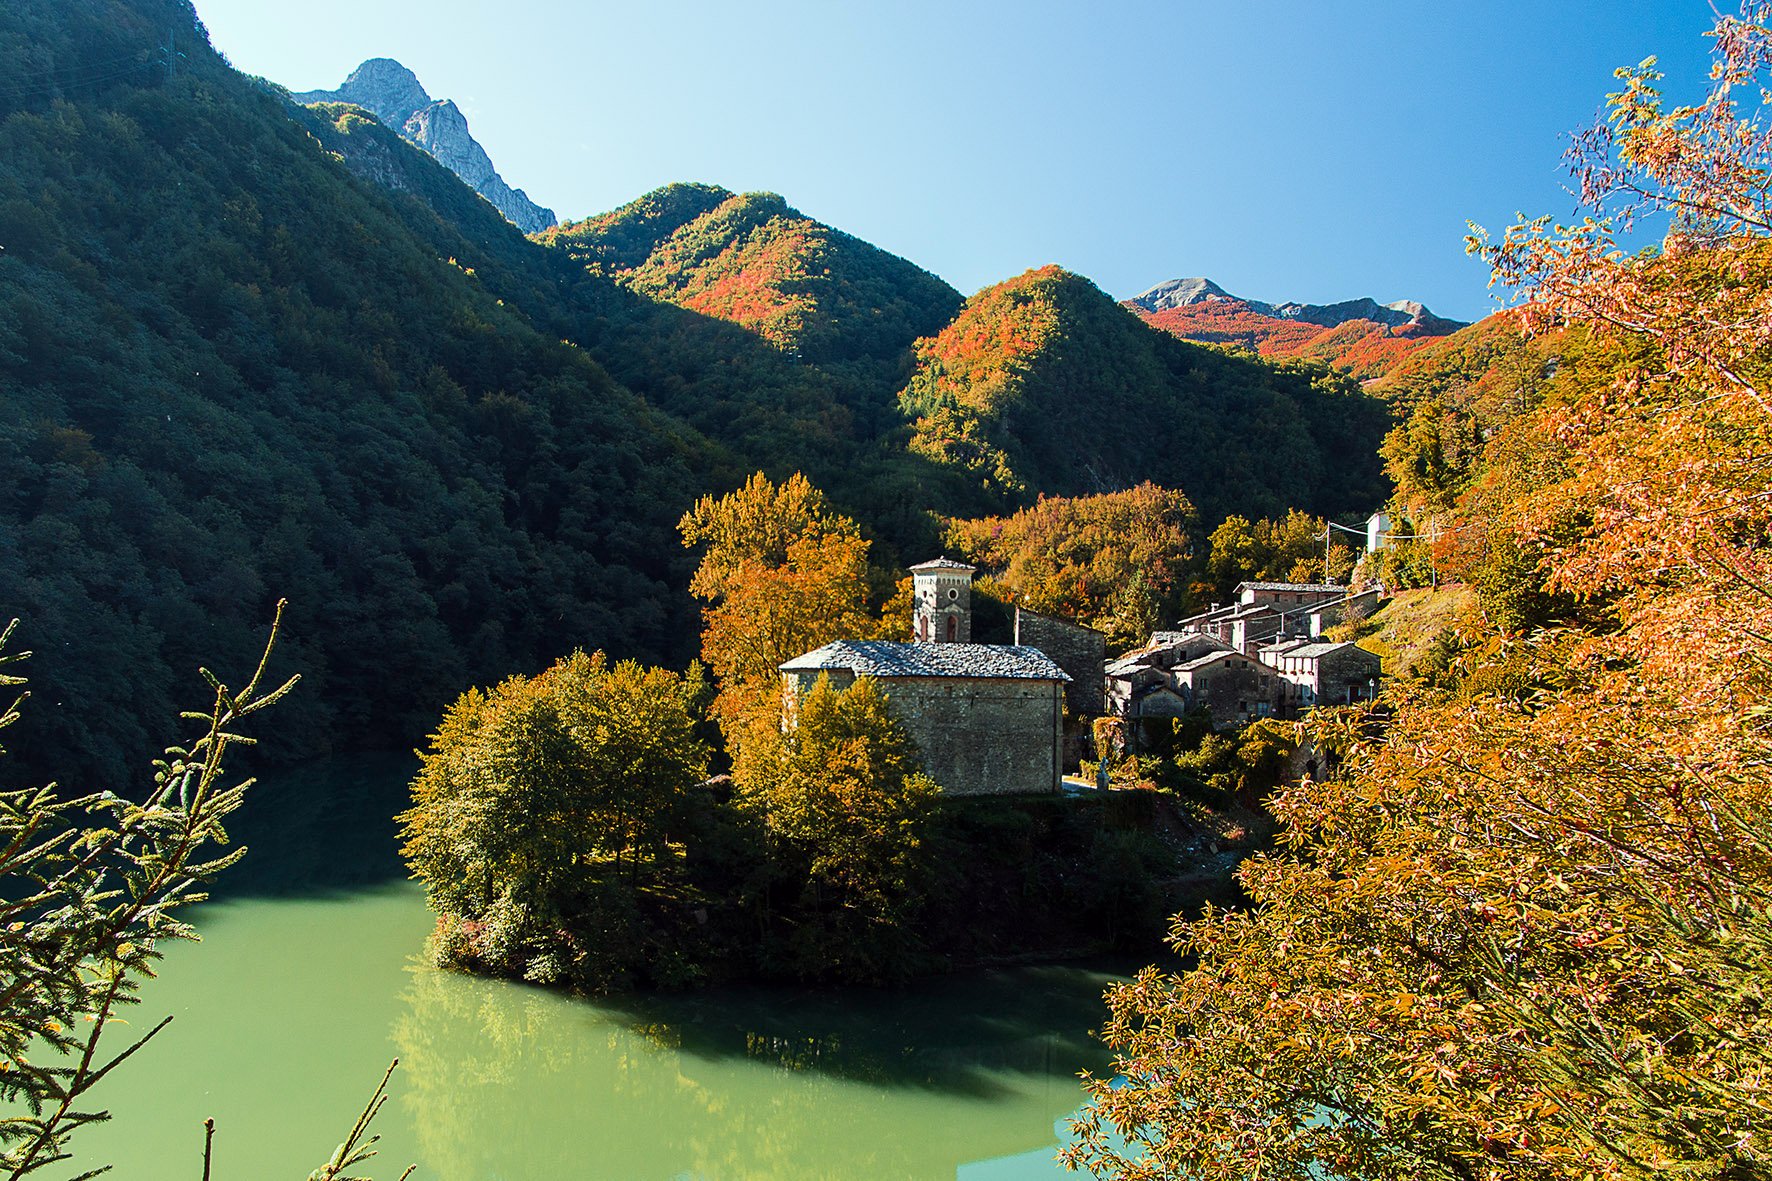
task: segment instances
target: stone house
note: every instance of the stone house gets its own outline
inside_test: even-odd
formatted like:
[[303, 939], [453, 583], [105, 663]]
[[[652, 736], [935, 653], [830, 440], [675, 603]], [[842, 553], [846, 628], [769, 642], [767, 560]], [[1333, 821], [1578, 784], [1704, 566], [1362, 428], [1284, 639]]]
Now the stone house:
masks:
[[1106, 669], [1108, 707], [1113, 714], [1130, 720], [1159, 717], [1177, 717], [1200, 708], [1210, 710], [1216, 727], [1228, 728], [1279, 712], [1285, 696], [1285, 685], [1274, 670], [1253, 656], [1228, 647], [1213, 637], [1194, 633], [1154, 632], [1152, 645], [1111, 662]]
[[[1228, 647], [1213, 636], [1195, 632], [1159, 631], [1153, 633], [1145, 647], [1128, 652], [1104, 667], [1105, 704], [1107, 711], [1115, 716], [1131, 719], [1146, 716], [1178, 716], [1187, 711], [1186, 701], [1175, 691], [1171, 673], [1174, 668], [1212, 652], [1229, 651]], [[1167, 690], [1167, 696], [1153, 696], [1159, 689]]]
[[1364, 619], [1375, 611], [1383, 594], [1383, 587], [1375, 585], [1357, 592], [1351, 592], [1339, 598], [1317, 604], [1308, 608], [1306, 633], [1313, 637], [1321, 637], [1325, 630], [1343, 623]]
[[1344, 585], [1329, 583], [1308, 584], [1298, 583], [1247, 581], [1238, 585], [1234, 592], [1238, 603], [1245, 606], [1264, 605], [1288, 612], [1300, 607], [1307, 607], [1345, 596], [1350, 588]]
[[1224, 650], [1206, 654], [1176, 667], [1170, 675], [1174, 687], [1191, 708], [1210, 710], [1216, 728], [1241, 726], [1262, 717], [1274, 716], [1281, 710], [1284, 694], [1283, 681], [1277, 672], [1253, 656], [1240, 651]]
[[1290, 686], [1285, 713], [1292, 716], [1318, 706], [1345, 704], [1373, 700], [1382, 674], [1382, 658], [1350, 642], [1313, 642], [1289, 647], [1272, 655], [1279, 674]]
[[[1371, 700], [1383, 668], [1379, 657], [1352, 644], [1333, 644], [1320, 639], [1323, 629], [1370, 612], [1383, 592], [1379, 587], [1355, 592], [1337, 584], [1246, 582], [1237, 587], [1237, 601], [1180, 620], [1174, 630], [1154, 632], [1149, 645], [1106, 666], [1108, 708], [1122, 717], [1159, 716], [1178, 699], [1186, 710], [1209, 708], [1217, 726], [1235, 726], [1266, 716], [1295, 717], [1316, 706]], [[1168, 688], [1174, 699], [1158, 690]]]
[[1212, 637], [1224, 645], [1239, 651], [1250, 652], [1283, 631], [1286, 617], [1272, 605], [1235, 603], [1227, 606], [1214, 605], [1209, 611], [1181, 620], [1176, 626], [1178, 630]]
[[950, 795], [1057, 793], [1063, 769], [1065, 691], [1072, 678], [1049, 655], [1031, 646], [971, 644], [970, 585], [973, 568], [944, 558], [913, 567], [913, 635], [928, 638], [910, 642], [839, 640], [782, 664], [785, 715], [791, 722], [798, 699], [823, 675], [841, 689], [860, 677], [876, 679], [920, 750], [924, 771]]
[[1066, 770], [1076, 770], [1084, 757], [1094, 757], [1092, 719], [1104, 713], [1106, 635], [1095, 629], [1017, 606], [1014, 621], [1014, 645], [1041, 650], [1071, 677], [1064, 687], [1066, 709], [1063, 742], [1063, 760]]

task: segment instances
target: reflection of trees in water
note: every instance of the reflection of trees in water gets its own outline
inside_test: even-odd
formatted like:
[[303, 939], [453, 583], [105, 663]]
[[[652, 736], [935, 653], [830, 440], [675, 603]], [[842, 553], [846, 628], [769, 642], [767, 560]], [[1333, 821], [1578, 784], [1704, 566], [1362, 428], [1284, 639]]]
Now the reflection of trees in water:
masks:
[[323, 759], [267, 773], [255, 784], [229, 830], [235, 841], [250, 848], [250, 855], [218, 880], [215, 892], [220, 897], [321, 895], [405, 878], [408, 874], [398, 855], [394, 815], [411, 803], [407, 786], [417, 765], [410, 753], [368, 753]]
[[405, 1078], [399, 1100], [410, 1115], [428, 1170], [440, 1178], [555, 1177], [856, 1178], [950, 1176], [959, 1162], [1009, 1155], [1050, 1145], [1053, 1121], [1074, 1109], [1080, 1097], [1075, 1071], [1102, 1063], [1085, 1030], [1098, 1016], [1102, 976], [1070, 969], [1028, 970], [905, 993], [848, 995], [763, 993], [633, 1001], [625, 1007], [586, 1003], [544, 991], [415, 967], [394, 1032]]

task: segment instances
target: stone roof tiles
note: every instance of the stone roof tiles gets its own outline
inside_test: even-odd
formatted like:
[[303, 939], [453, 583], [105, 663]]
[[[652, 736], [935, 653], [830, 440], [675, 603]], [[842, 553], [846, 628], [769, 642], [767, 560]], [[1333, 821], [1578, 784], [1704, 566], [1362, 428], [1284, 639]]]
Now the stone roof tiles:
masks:
[[1053, 659], [1034, 647], [977, 644], [839, 640], [780, 665], [782, 672], [806, 672], [844, 668], [858, 675], [881, 678], [938, 677], [1064, 681], [1072, 680]]
[[944, 556], [909, 567], [912, 572], [947, 571], [972, 573], [976, 571], [976, 567], [950, 559]]
[[1342, 584], [1320, 583], [1315, 584], [1280, 582], [1246, 581], [1236, 586], [1236, 593], [1240, 593], [1246, 589], [1259, 591], [1328, 592], [1333, 591], [1345, 594], [1349, 588]]
[[1350, 642], [1319, 642], [1305, 645], [1279, 654], [1288, 658], [1317, 659], [1341, 650], [1351, 648], [1358, 648], [1357, 644]]

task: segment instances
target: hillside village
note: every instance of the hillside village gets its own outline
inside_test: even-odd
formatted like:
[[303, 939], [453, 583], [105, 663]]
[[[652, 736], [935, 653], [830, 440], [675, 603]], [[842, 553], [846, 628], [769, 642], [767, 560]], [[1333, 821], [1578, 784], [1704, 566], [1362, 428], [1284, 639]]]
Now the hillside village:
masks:
[[[1131, 750], [1143, 745], [1149, 725], [1205, 712], [1216, 730], [1236, 729], [1263, 718], [1294, 719], [1317, 707], [1374, 701], [1383, 676], [1382, 659], [1354, 643], [1329, 639], [1329, 629], [1372, 613], [1383, 594], [1382, 587], [1247, 580], [1235, 588], [1235, 602], [1216, 605], [1153, 633], [1143, 646], [1107, 661], [1105, 635], [1092, 628], [1017, 607], [1013, 644], [973, 643], [972, 596], [975, 567], [943, 556], [913, 567], [912, 641], [837, 640], [782, 664], [784, 721], [791, 726], [798, 702], [822, 676], [841, 689], [863, 676], [880, 682], [922, 754], [925, 771], [951, 796], [1059, 792], [1065, 775], [1096, 754], [1092, 739], [1095, 719], [1112, 718]], [[1382, 545], [1382, 517], [1375, 517], [1368, 545]]]

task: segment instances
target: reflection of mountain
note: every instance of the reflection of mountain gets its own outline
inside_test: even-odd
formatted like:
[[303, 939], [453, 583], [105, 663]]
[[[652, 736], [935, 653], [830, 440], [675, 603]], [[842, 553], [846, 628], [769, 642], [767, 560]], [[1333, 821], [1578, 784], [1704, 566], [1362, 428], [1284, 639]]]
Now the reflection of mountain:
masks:
[[761, 992], [637, 1000], [626, 1006], [593, 1005], [538, 990], [428, 971], [415, 972], [394, 1030], [405, 1078], [399, 1101], [416, 1128], [428, 1171], [443, 1176], [701, 1177], [727, 1179], [946, 1177], [968, 1162], [1048, 1153], [1055, 1121], [1075, 1109], [1080, 1098], [1074, 1071], [1101, 1058], [1086, 1030], [1100, 1019], [1099, 993], [1109, 977], [1075, 968], [1044, 968], [995, 974], [892, 993]]

